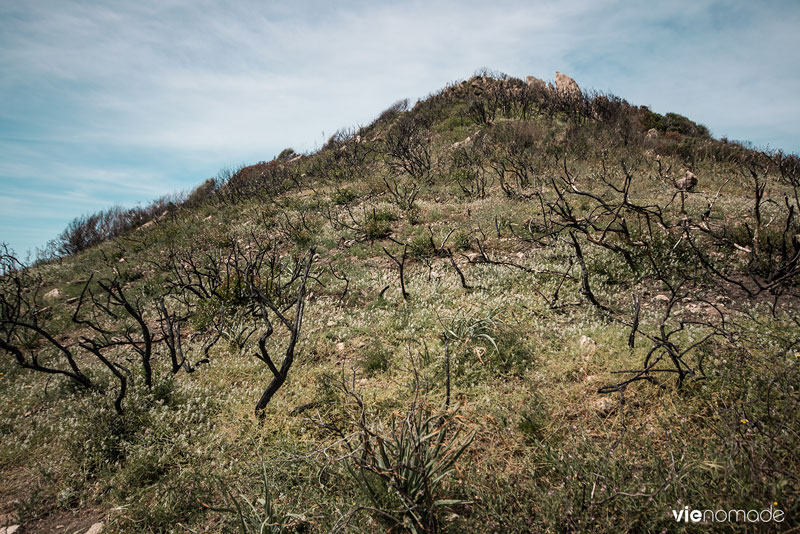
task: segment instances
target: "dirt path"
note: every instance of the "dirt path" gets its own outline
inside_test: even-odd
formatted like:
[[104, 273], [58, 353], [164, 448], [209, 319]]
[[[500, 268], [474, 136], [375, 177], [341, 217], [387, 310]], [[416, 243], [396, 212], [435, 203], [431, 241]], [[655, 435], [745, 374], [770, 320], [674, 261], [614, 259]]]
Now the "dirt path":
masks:
[[55, 496], [37, 491], [39, 487], [37, 476], [24, 468], [8, 468], [0, 472], [0, 520], [0, 534], [6, 528], [18, 525], [17, 534], [49, 534], [53, 533], [84, 534], [95, 524], [102, 521], [103, 517], [99, 510], [85, 509], [74, 511], [59, 509], [56, 505]]

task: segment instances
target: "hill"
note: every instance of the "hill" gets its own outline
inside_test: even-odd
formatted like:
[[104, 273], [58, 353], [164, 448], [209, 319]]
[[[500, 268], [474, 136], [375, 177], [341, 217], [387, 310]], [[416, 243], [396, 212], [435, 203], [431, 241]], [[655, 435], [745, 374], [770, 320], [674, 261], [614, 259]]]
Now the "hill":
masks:
[[[0, 393], [3, 397], [0, 506], [6, 522], [44, 533], [66, 524], [79, 528], [103, 518], [106, 532], [397, 532], [660, 531], [675, 528], [674, 510], [781, 510], [783, 520], [755, 527], [773, 531], [799, 525], [800, 331], [800, 165], [797, 157], [712, 138], [706, 128], [674, 112], [663, 116], [610, 95], [584, 91], [560, 74], [555, 85], [485, 73], [445, 88], [412, 106], [397, 102], [369, 125], [339, 132], [314, 154], [285, 150], [277, 159], [221, 173], [186, 196], [163, 199], [143, 210], [112, 210], [73, 221], [45, 261], [25, 267], [6, 249], [0, 259]], [[755, 526], [747, 521], [728, 521], [724, 527], [747, 532]]]

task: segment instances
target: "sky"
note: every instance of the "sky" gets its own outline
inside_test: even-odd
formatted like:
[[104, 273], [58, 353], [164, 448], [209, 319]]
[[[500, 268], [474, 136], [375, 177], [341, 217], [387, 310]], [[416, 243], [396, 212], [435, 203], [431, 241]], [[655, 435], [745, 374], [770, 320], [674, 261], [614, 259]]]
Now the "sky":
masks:
[[190, 189], [224, 169], [271, 159], [287, 146], [301, 152], [316, 150], [338, 129], [368, 123], [394, 102], [405, 97], [412, 102], [485, 68], [523, 78], [529, 74], [552, 81], [557, 69], [573, 77], [582, 88], [609, 92], [660, 113], [677, 112], [708, 126], [713, 134], [795, 153], [800, 151], [800, 2], [579, 0], [573, 1], [325, 1], [89, 0], [0, 0], [0, 239], [22, 255], [56, 237], [73, 218], [117, 204], [130, 207], [172, 192]]

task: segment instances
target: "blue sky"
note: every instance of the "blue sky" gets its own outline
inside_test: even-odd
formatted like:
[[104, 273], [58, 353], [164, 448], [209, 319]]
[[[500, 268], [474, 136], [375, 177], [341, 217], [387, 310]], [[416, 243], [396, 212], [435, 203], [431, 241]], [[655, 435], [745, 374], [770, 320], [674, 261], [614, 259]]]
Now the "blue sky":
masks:
[[800, 2], [718, 2], [705, 0], [656, 2], [589, 0], [567, 1], [315, 2], [140, 0], [133, 2], [49, 0], [0, 1], [0, 238], [22, 254], [56, 236], [72, 218], [116, 204], [131, 206], [177, 190], [192, 188], [224, 167], [270, 159], [282, 149], [313, 150], [338, 128], [367, 123], [395, 100], [407, 97], [412, 101], [485, 67], [523, 78], [528, 74], [552, 80], [556, 69], [571, 75], [582, 87], [608, 91], [659, 112], [675, 111], [707, 125], [714, 134], [800, 153]]

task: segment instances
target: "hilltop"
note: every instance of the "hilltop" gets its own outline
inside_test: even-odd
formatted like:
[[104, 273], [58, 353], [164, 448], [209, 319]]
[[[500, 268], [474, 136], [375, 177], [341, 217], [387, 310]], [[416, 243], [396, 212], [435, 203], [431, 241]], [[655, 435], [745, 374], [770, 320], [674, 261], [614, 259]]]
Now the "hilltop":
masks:
[[[143, 209], [108, 211], [74, 220], [37, 265], [24, 267], [7, 249], [0, 258], [0, 394], [3, 398], [0, 509], [8, 525], [20, 523], [30, 532], [49, 532], [59, 524], [82, 529], [102, 518], [105, 532], [259, 532], [263, 523], [273, 532], [399, 532], [658, 531], [675, 528], [672, 509], [781, 509], [786, 520], [757, 528], [776, 530], [798, 525], [798, 379], [800, 375], [800, 159], [712, 137], [707, 128], [677, 113], [659, 114], [610, 94], [585, 91], [559, 72], [554, 83], [484, 72], [415, 103], [397, 101], [369, 125], [340, 131], [314, 154], [285, 150], [275, 159], [219, 173], [186, 195], [166, 197]], [[726, 525], [741, 532], [753, 527], [742, 521]]]

